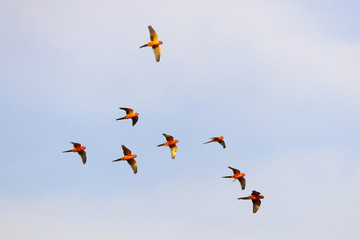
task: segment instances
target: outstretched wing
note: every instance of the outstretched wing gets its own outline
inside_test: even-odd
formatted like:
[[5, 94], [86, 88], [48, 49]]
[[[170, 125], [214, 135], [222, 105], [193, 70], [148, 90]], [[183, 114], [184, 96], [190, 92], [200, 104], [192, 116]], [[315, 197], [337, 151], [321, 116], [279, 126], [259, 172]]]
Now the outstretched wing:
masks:
[[78, 153], [81, 157], [83, 164], [85, 165], [87, 157], [86, 156], [86, 152], [84, 151], [79, 151]]
[[122, 146], [122, 147], [124, 155], [131, 155], [131, 151], [123, 145]]
[[138, 119], [138, 116], [136, 116], [132, 118], [132, 126], [133, 126], [137, 123]]
[[163, 134], [165, 137], [167, 141], [172, 141], [173, 140], [173, 136], [165, 134], [164, 132]]
[[137, 172], [137, 164], [135, 160], [134, 159], [131, 159], [127, 160], [128, 163], [131, 167], [135, 175]]
[[126, 111], [126, 114], [132, 113], [133, 111], [133, 109], [129, 108], [121, 108], [121, 107], [119, 108]]
[[241, 172], [238, 170], [238, 169], [230, 167], [229, 165], [228, 168], [232, 170], [234, 174], [237, 174]]
[[242, 190], [244, 190], [246, 185], [246, 181], [245, 178], [242, 177], [238, 178], [238, 179], [241, 185]]
[[155, 31], [150, 24], [148, 27], [150, 35], [150, 40], [153, 41], [158, 41], [158, 37], [156, 32]]
[[253, 190], [251, 195], [258, 197], [259, 197], [260, 193], [254, 190]]
[[258, 198], [257, 200], [252, 200], [253, 204], [253, 213], [256, 213], [258, 210], [261, 204], [261, 202]]
[[224, 140], [220, 140], [219, 142], [218, 140], [219, 144], [220, 144], [224, 147], [222, 148], [226, 148], [226, 146]]
[[174, 145], [170, 147], [171, 153], [171, 155], [172, 159], [175, 159], [176, 154], [177, 150], [177, 145]]
[[81, 144], [80, 143], [70, 142], [73, 144], [74, 148], [77, 148], [81, 146]]
[[159, 62], [160, 60], [161, 50], [159, 46], [154, 46], [152, 47], [155, 57], [156, 61]]

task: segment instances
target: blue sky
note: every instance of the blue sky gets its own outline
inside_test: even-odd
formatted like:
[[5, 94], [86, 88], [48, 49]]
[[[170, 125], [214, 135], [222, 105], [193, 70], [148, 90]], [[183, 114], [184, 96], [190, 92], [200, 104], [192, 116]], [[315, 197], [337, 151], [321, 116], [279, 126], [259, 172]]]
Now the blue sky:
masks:
[[[358, 235], [359, 209], [356, 204], [360, 199], [359, 155], [360, 129], [359, 61], [360, 57], [359, 3], [355, 1], [196, 1], [74, 1], [4, 1], [0, 3], [0, 106], [3, 112], [0, 126], [2, 151], [0, 174], [0, 223], [3, 227], [0, 235], [1, 239], [169, 239], [217, 239], [237, 236], [250, 239], [325, 239], [353, 238]], [[151, 23], [163, 42], [161, 61], [156, 63], [151, 49], [138, 49], [149, 40], [147, 27]], [[126, 162], [110, 162], [122, 156], [122, 143], [138, 155], [138, 174], [134, 175]], [[242, 192], [239, 184], [220, 178], [230, 173], [226, 166], [235, 167], [246, 173], [247, 187]], [[164, 141], [163, 133], [168, 133], [179, 139], [177, 159], [172, 160], [168, 149], [154, 147]], [[251, 203], [235, 199], [247, 195], [254, 189], [266, 196], [258, 212], [253, 215]], [[79, 155], [61, 152], [71, 148], [70, 141], [80, 142], [87, 147], [88, 163], [83, 167]], [[118, 107], [131, 107], [141, 114], [137, 125], [133, 128], [130, 121], [114, 121], [125, 114]], [[224, 135], [228, 147], [224, 151], [219, 144], [202, 145], [209, 137]]]

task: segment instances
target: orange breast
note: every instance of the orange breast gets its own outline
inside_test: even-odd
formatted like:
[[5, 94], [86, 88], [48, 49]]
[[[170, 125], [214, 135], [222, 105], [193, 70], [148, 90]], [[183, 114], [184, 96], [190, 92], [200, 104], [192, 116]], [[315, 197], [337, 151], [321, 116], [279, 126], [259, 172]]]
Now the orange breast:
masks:
[[138, 116], [139, 113], [135, 113], [133, 112], [128, 114], [127, 113], [126, 118], [132, 118], [136, 116]]
[[149, 41], [149, 46], [158, 46], [163, 43], [160, 41], [151, 41], [150, 43]]
[[87, 147], [83, 146], [79, 146], [81, 147], [74, 148], [74, 152], [79, 152], [85, 149]]
[[138, 156], [134, 154], [132, 155], [127, 155], [122, 158], [125, 160], [127, 160], [132, 159], [137, 157]]
[[234, 178], [238, 179], [239, 178], [243, 177], [245, 174], [246, 173], [236, 173], [238, 174], [234, 174]]
[[166, 144], [168, 146], [174, 145], [175, 144], [179, 141], [177, 140], [173, 140], [171, 141], [167, 141]]

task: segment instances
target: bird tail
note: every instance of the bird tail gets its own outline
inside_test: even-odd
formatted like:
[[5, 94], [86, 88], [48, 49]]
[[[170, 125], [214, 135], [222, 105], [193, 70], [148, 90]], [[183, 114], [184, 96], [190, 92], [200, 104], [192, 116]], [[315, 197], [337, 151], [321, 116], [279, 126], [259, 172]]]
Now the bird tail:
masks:
[[205, 144], [207, 144], [213, 141], [211, 140], [210, 141], [203, 143]]
[[251, 199], [251, 196], [247, 196], [249, 197], [244, 197], [238, 198], [240, 201], [240, 199], [245, 200]]
[[142, 48], [148, 46], [148, 44], [145, 44], [141, 46], [138, 48]]
[[126, 119], [126, 116], [121, 118], [115, 119], [117, 120], [121, 120]]
[[165, 146], [165, 143], [157, 145], [157, 147], [164, 146]]
[[64, 153], [69, 152], [73, 152], [73, 149], [65, 151], [62, 152]]
[[123, 160], [123, 158], [118, 159], [114, 160], [111, 162], [115, 162]]
[[234, 176], [224, 176], [221, 178], [232, 178]]

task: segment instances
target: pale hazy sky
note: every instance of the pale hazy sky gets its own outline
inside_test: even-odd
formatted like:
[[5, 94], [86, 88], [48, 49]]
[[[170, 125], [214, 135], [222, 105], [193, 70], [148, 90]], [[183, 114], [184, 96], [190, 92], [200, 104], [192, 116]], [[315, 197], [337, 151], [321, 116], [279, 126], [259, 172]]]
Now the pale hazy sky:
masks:
[[[267, 1], [263, 0], [241, 1], [110, 1], [69, 0], [63, 1], [0, 1], [0, 105], [2, 112], [1, 124], [0, 211], [1, 239], [61, 240], [66, 239], [133, 239], [205, 239], [213, 240], [230, 238], [263, 239], [340, 239], [357, 237], [360, 209], [356, 204], [360, 201], [360, 67], [360, 3], [356, 1]], [[147, 27], [151, 23], [163, 42], [161, 60], [156, 64], [151, 48], [138, 48], [150, 40]], [[126, 162], [111, 162], [122, 156], [122, 143], [138, 155], [138, 174], [134, 175]], [[243, 192], [239, 185], [221, 177], [231, 173], [227, 166], [235, 167], [246, 173], [247, 187]], [[172, 160], [168, 149], [154, 147], [164, 141], [163, 132], [179, 139], [177, 159]], [[235, 199], [250, 194], [254, 189], [266, 196], [258, 212], [253, 215], [251, 202]], [[71, 148], [70, 141], [80, 142], [87, 147], [88, 163], [83, 167], [79, 155], [61, 152]], [[131, 107], [141, 114], [137, 125], [133, 128], [130, 121], [114, 121], [125, 114], [118, 107]], [[210, 137], [224, 135], [227, 147], [224, 151], [219, 144], [202, 144]]]

